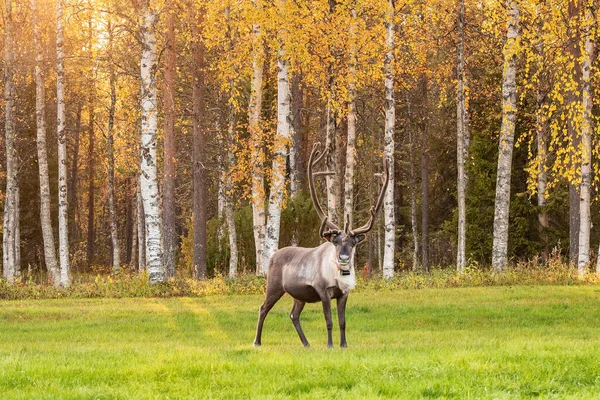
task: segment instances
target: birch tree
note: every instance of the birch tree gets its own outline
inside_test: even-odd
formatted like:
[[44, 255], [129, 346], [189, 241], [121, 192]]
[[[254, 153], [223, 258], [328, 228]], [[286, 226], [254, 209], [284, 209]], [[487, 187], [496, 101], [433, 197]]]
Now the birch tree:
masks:
[[[279, 48], [277, 55], [277, 130], [274, 142], [274, 146], [271, 177], [271, 181], [267, 215], [265, 243], [263, 258], [263, 270], [266, 275], [270, 258], [278, 247], [282, 206], [285, 189], [285, 170], [289, 144], [291, 137], [291, 98], [289, 72], [289, 61], [286, 54], [283, 28], [278, 31]], [[277, 4], [279, 10], [282, 14], [286, 0], [279, 0]]]
[[384, 239], [383, 274], [385, 278], [392, 278], [394, 274], [395, 242], [395, 214], [394, 187], [395, 183], [394, 174], [394, 163], [395, 141], [394, 137], [395, 129], [395, 107], [394, 84], [395, 72], [394, 67], [394, 0], [388, 0], [388, 9], [386, 13], [387, 18], [385, 23], [386, 27], [386, 43], [387, 49], [384, 61], [385, 87], [385, 129], [384, 140], [385, 144], [384, 153], [384, 157], [388, 159], [389, 163], [389, 182], [385, 194], [383, 207], [384, 217], [384, 226], [385, 230]]
[[60, 286], [60, 272], [56, 257], [56, 250], [52, 226], [51, 213], [51, 206], [46, 134], [45, 109], [45, 87], [43, 71], [43, 55], [37, 5], [37, 0], [31, 0], [31, 7], [33, 23], [34, 39], [34, 44], [36, 57], [35, 70], [36, 94], [36, 121], [38, 166], [40, 187], [40, 215], [43, 238], [45, 263], [49, 274], [50, 279], [54, 285]]
[[[257, 274], [265, 274], [267, 269], [263, 267], [263, 254], [265, 235], [265, 202], [264, 179], [264, 151], [263, 136], [260, 123], [262, 108], [263, 86], [264, 54], [264, 48], [261, 28], [260, 24], [255, 22], [252, 26], [252, 33], [253, 47], [251, 89], [249, 105], [249, 128], [251, 140], [251, 163], [252, 167], [251, 176], [251, 187], [252, 193], [251, 197], [253, 216], [253, 230], [255, 247], [256, 263], [256, 270]], [[260, 11], [260, 1], [254, 0], [253, 4], [257, 11]]]
[[348, 93], [349, 99], [348, 104], [347, 127], [346, 160], [344, 179], [344, 217], [351, 228], [353, 221], [354, 197], [354, 172], [356, 160], [356, 125], [357, 121], [356, 102], [356, 97], [357, 93], [356, 86], [356, 67], [357, 69], [355, 28], [356, 20], [356, 8], [351, 8], [351, 17], [349, 37], [351, 50], [350, 51]]
[[163, 196], [164, 238], [164, 260], [167, 277], [175, 277], [175, 269], [177, 245], [177, 235], [175, 230], [176, 212], [175, 184], [176, 176], [176, 170], [175, 166], [176, 158], [175, 123], [175, 84], [176, 62], [175, 37], [175, 11], [171, 4], [166, 11], [166, 31], [165, 64], [163, 93], [164, 115], [164, 123]]
[[58, 208], [59, 242], [60, 278], [60, 285], [65, 287], [69, 286], [70, 280], [68, 226], [68, 210], [67, 165], [67, 149], [66, 126], [65, 99], [65, 79], [64, 56], [64, 34], [63, 17], [64, 9], [63, 0], [57, 0], [56, 32], [57, 78], [57, 128], [58, 150]]
[[113, 267], [113, 273], [118, 272], [121, 264], [116, 210], [115, 201], [115, 171], [114, 148], [114, 133], [115, 111], [116, 103], [117, 99], [116, 94], [116, 76], [112, 59], [114, 34], [112, 21], [108, 21], [108, 52], [109, 74], [110, 98], [107, 135], [108, 153], [108, 197], [110, 221], [111, 240]]
[[18, 161], [15, 149], [14, 92], [15, 94], [14, 73], [13, 20], [12, 0], [6, 0], [5, 19], [5, 31], [4, 36], [5, 48], [4, 52], [5, 70], [4, 88], [5, 110], [6, 166], [6, 192], [3, 234], [3, 276], [11, 284], [18, 274], [19, 268], [17, 254], [20, 243], [20, 239], [17, 233], [17, 226], [19, 217], [18, 198], [18, 183], [17, 179]]
[[582, 131], [581, 168], [580, 205], [580, 220], [578, 262], [578, 271], [581, 276], [586, 274], [589, 262], [591, 217], [590, 210], [591, 191], [592, 147], [593, 119], [592, 113], [593, 101], [592, 74], [592, 61], [594, 57], [595, 45], [592, 31], [594, 27], [595, 17], [593, 7], [593, 2], [586, 1], [585, 16], [583, 26], [585, 45], [582, 63], [582, 118], [581, 133]]
[[465, 167], [465, 161], [467, 157], [468, 128], [465, 92], [464, 59], [464, 45], [465, 37], [464, 33], [465, 17], [465, 7], [464, 0], [459, 0], [458, 25], [457, 66], [457, 170], [458, 174], [457, 183], [458, 215], [458, 232], [457, 255], [457, 270], [463, 272], [466, 265], [466, 190], [467, 179]]
[[147, 269], [150, 283], [164, 282], [165, 276], [163, 257], [162, 219], [160, 209], [160, 200], [158, 188], [157, 163], [157, 125], [158, 121], [157, 108], [157, 93], [156, 80], [157, 46], [155, 32], [155, 28], [158, 18], [150, 0], [143, 0], [141, 4], [140, 31], [141, 35], [142, 51], [140, 67], [142, 87], [142, 111], [140, 188], [144, 211], [146, 237]]
[[508, 237], [511, 175], [512, 167], [512, 158], [517, 108], [516, 97], [516, 56], [519, 50], [520, 21], [519, 8], [516, 0], [506, 0], [507, 16], [507, 38], [503, 49], [504, 57], [502, 94], [502, 124], [500, 133], [496, 191], [493, 236], [492, 263], [493, 269], [498, 272], [502, 271], [507, 265]]
[[413, 271], [417, 271], [418, 267], [419, 241], [417, 212], [416, 191], [415, 162], [415, 149], [414, 136], [412, 130], [412, 125], [411, 102], [409, 97], [407, 95], [406, 114], [406, 121], [407, 119], [406, 127], [408, 139], [409, 155], [409, 181], [411, 201], [411, 230], [413, 242], [412, 269]]
[[539, 210], [538, 219], [540, 236], [544, 243], [543, 259], [547, 259], [548, 255], [547, 232], [546, 231], [549, 226], [549, 222], [548, 215], [545, 209], [547, 196], [546, 189], [548, 180], [547, 165], [548, 154], [547, 137], [547, 127], [546, 118], [544, 114], [544, 105], [545, 93], [542, 82], [547, 81], [547, 76], [543, 74], [545, 51], [543, 37], [543, 21], [539, 4], [536, 10], [536, 14], [538, 21], [536, 26], [537, 42], [535, 46], [536, 50], [538, 75], [538, 81], [536, 89], [536, 139], [537, 161], [538, 165], [537, 172], [537, 205]]
[[194, 38], [192, 45], [193, 71], [191, 72], [192, 78], [192, 121], [193, 125], [192, 132], [193, 140], [192, 163], [193, 173], [192, 177], [193, 193], [192, 211], [194, 236], [193, 241], [193, 266], [194, 274], [197, 279], [205, 279], [207, 272], [206, 245], [206, 227], [207, 217], [206, 204], [207, 200], [206, 185], [206, 157], [205, 152], [206, 140], [202, 124], [202, 119], [205, 113], [204, 72], [204, 48], [200, 38], [200, 29], [203, 19], [203, 10], [197, 10], [193, 15], [192, 24], [192, 34]]

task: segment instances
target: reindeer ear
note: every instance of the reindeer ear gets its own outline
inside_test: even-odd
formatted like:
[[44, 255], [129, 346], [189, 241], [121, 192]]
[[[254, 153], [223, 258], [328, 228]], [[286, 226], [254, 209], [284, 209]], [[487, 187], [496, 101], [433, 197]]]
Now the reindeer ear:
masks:
[[366, 234], [357, 234], [355, 237], [356, 244], [358, 244], [365, 240], [366, 238]]
[[325, 232], [323, 236], [324, 239], [330, 242], [335, 238], [335, 233], [331, 232]]

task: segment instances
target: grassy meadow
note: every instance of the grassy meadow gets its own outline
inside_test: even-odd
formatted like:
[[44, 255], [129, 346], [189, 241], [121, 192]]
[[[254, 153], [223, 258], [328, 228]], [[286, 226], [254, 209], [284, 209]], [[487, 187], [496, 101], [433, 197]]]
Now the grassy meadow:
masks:
[[288, 317], [292, 301], [286, 295], [266, 319], [262, 348], [251, 347], [261, 295], [225, 295], [191, 298], [64, 299], [0, 301], [0, 399], [91, 399], [220, 398], [231, 399], [406, 398], [507, 399], [520, 398], [597, 399], [600, 395], [600, 285], [582, 286], [513, 286], [381, 291], [364, 290], [351, 295], [348, 306], [348, 349], [338, 349], [337, 320], [334, 326], [335, 350], [326, 350], [326, 331], [320, 304], [307, 305], [302, 316], [303, 327], [312, 348], [303, 348]]

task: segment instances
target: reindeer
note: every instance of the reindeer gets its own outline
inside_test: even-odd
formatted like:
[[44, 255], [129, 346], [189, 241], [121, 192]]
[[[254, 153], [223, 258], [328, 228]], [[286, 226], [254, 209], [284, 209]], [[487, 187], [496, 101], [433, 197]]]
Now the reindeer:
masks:
[[313, 172], [313, 168], [321, 161], [326, 153], [320, 153], [320, 143], [315, 143], [308, 162], [308, 175], [311, 198], [314, 206], [322, 222], [319, 231], [320, 237], [326, 241], [316, 248], [286, 247], [276, 251], [270, 259], [267, 278], [266, 298], [260, 309], [254, 346], [261, 346], [262, 329], [266, 316], [278, 300], [286, 293], [293, 297], [294, 302], [290, 317], [303, 345], [310, 347], [301, 327], [299, 317], [306, 303], [322, 302], [328, 334], [328, 348], [333, 348], [332, 333], [331, 299], [337, 299], [337, 310], [340, 329], [340, 347], [347, 347], [345, 332], [345, 309], [349, 293], [355, 286], [356, 282], [353, 262], [355, 247], [365, 239], [366, 235], [372, 228], [377, 214], [381, 207], [385, 191], [389, 181], [389, 166], [386, 157], [383, 162], [383, 171], [380, 175], [382, 184], [376, 205], [370, 208], [370, 218], [365, 225], [357, 229], [352, 229], [349, 223], [349, 216], [346, 216], [343, 230], [330, 221], [323, 211], [316, 194], [313, 177], [333, 175], [332, 171]]

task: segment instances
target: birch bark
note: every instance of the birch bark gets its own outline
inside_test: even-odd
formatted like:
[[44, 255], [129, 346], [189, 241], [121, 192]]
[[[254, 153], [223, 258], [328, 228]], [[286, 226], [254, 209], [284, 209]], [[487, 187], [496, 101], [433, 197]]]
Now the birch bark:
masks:
[[592, 70], [592, 61], [594, 57], [595, 47], [592, 35], [592, 26], [595, 20], [595, 17], [592, 6], [587, 5], [585, 11], [585, 20], [583, 24], [583, 29], [585, 37], [585, 48], [583, 53], [582, 70], [582, 129], [581, 172], [580, 201], [580, 225], [578, 245], [578, 271], [580, 276], [585, 275], [590, 261], [589, 257], [591, 218], [590, 209], [591, 193], [592, 145], [593, 123], [592, 109], [593, 105]]
[[387, 50], [384, 61], [385, 85], [385, 114], [384, 155], [389, 161], [389, 182], [384, 197], [383, 211], [384, 217], [384, 237], [383, 276], [388, 279], [394, 277], [395, 240], [396, 242], [395, 232], [396, 228], [395, 217], [394, 187], [395, 185], [394, 160], [395, 146], [395, 107], [394, 84], [395, 73], [394, 54], [394, 0], [388, 0], [387, 20], [385, 24], [387, 32], [386, 44]]
[[411, 198], [411, 225], [413, 244], [412, 270], [417, 272], [418, 266], [419, 242], [417, 212], [416, 191], [415, 160], [415, 146], [412, 128], [411, 102], [407, 95], [407, 122], [406, 127], [409, 144], [408, 143], [409, 151], [409, 182]]
[[459, 4], [458, 25], [458, 47], [457, 51], [458, 55], [457, 70], [457, 170], [458, 174], [457, 181], [458, 221], [457, 265], [457, 270], [463, 272], [466, 266], [466, 194], [467, 176], [465, 168], [465, 163], [468, 153], [468, 149], [466, 145], [468, 134], [468, 120], [466, 107], [464, 69], [464, 41], [465, 7], [464, 0], [460, 0]]
[[[230, 253], [228, 275], [230, 277], [235, 277], [237, 274], [238, 258], [237, 233], [235, 223], [234, 214], [233, 185], [231, 177], [231, 171], [235, 162], [235, 158], [233, 150], [236, 123], [235, 120], [235, 110], [234, 105], [230, 102], [229, 107], [227, 143], [226, 165], [224, 169], [225, 173], [224, 179], [225, 183], [224, 192], [224, 208], [227, 227]], [[233, 83], [230, 86], [230, 94], [233, 90]]]
[[507, 264], [508, 238], [512, 158], [517, 108], [516, 97], [516, 55], [518, 51], [520, 30], [520, 20], [518, 4], [516, 0], [506, 0], [508, 18], [507, 27], [507, 39], [504, 46], [504, 57], [502, 99], [502, 124], [500, 134], [495, 205], [493, 235], [492, 266], [495, 272], [502, 272]]
[[58, 150], [58, 214], [59, 236], [60, 283], [62, 287], [67, 287], [70, 285], [69, 251], [68, 228], [68, 208], [67, 167], [67, 148], [66, 125], [65, 100], [65, 78], [64, 55], [64, 34], [63, 17], [64, 9], [63, 0], [58, 0], [56, 6], [57, 15], [56, 18], [56, 51], [57, 59], [56, 63], [57, 71], [56, 83], [57, 87], [57, 128]]
[[425, 73], [422, 77], [422, 110], [423, 115], [421, 121], [420, 127], [421, 133], [421, 266], [425, 272], [429, 272], [429, 153], [428, 130], [428, 79]]
[[166, 10], [166, 31], [165, 64], [163, 93], [164, 123], [163, 196], [162, 200], [164, 223], [164, 254], [165, 272], [169, 278], [175, 276], [176, 253], [178, 240], [175, 229], [176, 215], [176, 199], [175, 195], [176, 167], [175, 114], [175, 80], [176, 64], [174, 16], [175, 10], [170, 8]]
[[113, 26], [110, 21], [108, 25], [109, 44], [108, 42], [109, 62], [109, 72], [110, 100], [108, 120], [108, 130], [107, 134], [108, 150], [108, 179], [109, 209], [111, 233], [111, 241], [113, 265], [113, 273], [118, 272], [121, 264], [116, 210], [115, 199], [115, 180], [114, 145], [114, 125], [116, 101], [116, 76], [112, 59], [113, 45]]
[[[291, 98], [289, 72], [289, 63], [284, 46], [283, 30], [278, 31], [279, 47], [277, 60], [278, 68], [277, 100], [278, 104], [277, 111], [278, 116], [277, 121], [277, 131], [275, 139], [273, 155], [271, 183], [267, 215], [265, 244], [263, 258], [263, 271], [266, 274], [270, 258], [278, 247], [280, 228], [280, 222], [284, 191], [285, 193], [285, 174], [286, 162], [291, 135]], [[286, 0], [278, 0], [278, 7], [282, 8]]]
[[548, 215], [545, 209], [546, 201], [547, 171], [547, 143], [546, 130], [547, 126], [543, 108], [545, 95], [544, 90], [542, 85], [547, 77], [542, 75], [544, 58], [545, 58], [544, 41], [541, 39], [543, 22], [541, 17], [539, 6], [536, 10], [537, 17], [539, 21], [537, 25], [538, 41], [536, 44], [536, 49], [538, 57], [538, 75], [539, 73], [536, 97], [536, 106], [537, 110], [536, 117], [536, 143], [538, 163], [537, 193], [538, 218], [540, 236], [544, 244], [543, 257], [545, 261], [548, 257], [548, 248], [547, 229], [549, 225]]
[[35, 71], [36, 83], [36, 112], [37, 148], [40, 188], [40, 216], [44, 247], [44, 254], [46, 266], [52, 283], [56, 286], [60, 286], [60, 272], [56, 257], [56, 249], [54, 239], [54, 233], [52, 228], [50, 191], [46, 137], [45, 108], [45, 97], [44, 78], [42, 69], [43, 59], [41, 36], [38, 17], [37, 0], [31, 0], [31, 6], [33, 22], [34, 36], [34, 42], [36, 57]]
[[[251, 137], [251, 153], [252, 175], [251, 180], [252, 192], [251, 200], [253, 213], [253, 230], [255, 247], [256, 265], [256, 272], [258, 275], [265, 274], [266, 268], [263, 268], [263, 253], [265, 237], [265, 201], [264, 178], [264, 149], [263, 136], [260, 124], [260, 120], [262, 109], [263, 77], [264, 63], [264, 49], [260, 23], [254, 23], [252, 33], [254, 42], [253, 65], [253, 73], [251, 83], [251, 92], [249, 104], [249, 129]], [[253, 3], [255, 8], [260, 9], [259, 2], [255, 0]]]
[[18, 200], [18, 186], [17, 175], [18, 165], [15, 147], [14, 95], [14, 69], [13, 30], [12, 0], [6, 0], [5, 19], [5, 51], [4, 55], [5, 63], [5, 84], [4, 88], [5, 108], [6, 166], [7, 175], [5, 209], [3, 232], [3, 276], [9, 283], [13, 283], [19, 271], [17, 254], [20, 244], [19, 236], [17, 234], [17, 229], [19, 213]]
[[142, 43], [142, 53], [140, 67], [142, 86], [142, 120], [141, 143], [141, 185], [140, 189], [144, 208], [145, 216], [147, 263], [148, 276], [151, 283], [161, 282], [165, 280], [165, 273], [163, 259], [163, 249], [162, 224], [158, 186], [157, 167], [157, 127], [158, 119], [157, 112], [156, 61], [156, 45], [155, 27], [158, 18], [149, 0], [143, 0], [140, 24]]
[[356, 11], [353, 7], [351, 11], [350, 39], [351, 43], [349, 71], [349, 87], [348, 91], [349, 99], [348, 105], [347, 128], [346, 161], [344, 179], [344, 222], [349, 221], [349, 227], [353, 227], [354, 193], [354, 172], [356, 160], [356, 125], [357, 121], [356, 104], [356, 52], [355, 37]]
[[195, 39], [193, 43], [193, 70], [192, 74], [193, 80], [192, 92], [193, 112], [193, 156], [193, 227], [194, 231], [193, 252], [193, 266], [194, 274], [197, 279], [205, 279], [207, 274], [206, 243], [207, 204], [206, 181], [206, 141], [202, 123], [202, 118], [205, 112], [204, 89], [204, 49], [200, 40], [201, 34], [199, 27], [202, 23], [204, 15], [202, 10], [198, 10], [192, 22], [192, 34]]

